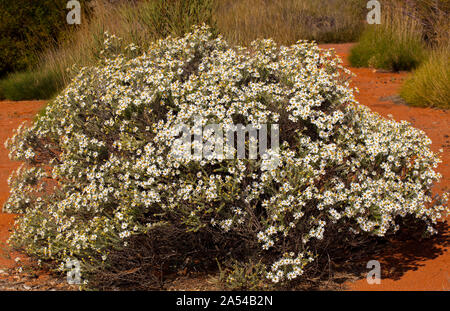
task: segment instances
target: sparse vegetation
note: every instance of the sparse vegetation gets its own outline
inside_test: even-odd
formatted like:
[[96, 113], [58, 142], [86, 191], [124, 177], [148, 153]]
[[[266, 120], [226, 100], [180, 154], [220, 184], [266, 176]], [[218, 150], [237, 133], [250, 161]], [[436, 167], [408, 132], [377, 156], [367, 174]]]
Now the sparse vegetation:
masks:
[[222, 268], [219, 262], [220, 272], [219, 279], [226, 289], [233, 290], [270, 290], [274, 286], [269, 282], [265, 281], [266, 265], [261, 262], [253, 262], [251, 259], [247, 262], [241, 262], [234, 260], [233, 262]]
[[227, 0], [218, 1], [218, 7], [215, 11], [218, 31], [231, 43], [242, 45], [249, 45], [254, 39], [267, 38], [272, 38], [281, 44], [292, 44], [299, 40], [313, 40], [320, 43], [337, 42], [352, 42], [357, 40], [363, 28], [363, 21], [365, 17], [366, 0], [334, 0], [330, 1], [302, 0], [243, 0], [239, 1]]

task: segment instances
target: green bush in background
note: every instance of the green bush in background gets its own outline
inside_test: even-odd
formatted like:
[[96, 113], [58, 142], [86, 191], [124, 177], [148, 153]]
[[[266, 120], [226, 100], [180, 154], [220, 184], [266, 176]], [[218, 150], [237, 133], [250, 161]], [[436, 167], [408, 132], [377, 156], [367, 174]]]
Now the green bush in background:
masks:
[[364, 67], [381, 68], [394, 71], [405, 70], [410, 70], [418, 66], [425, 56], [425, 44], [422, 38], [423, 30], [423, 26], [418, 17], [414, 15], [414, 10], [403, 3], [398, 5], [382, 6], [381, 23], [367, 26], [360, 38], [359, 42], [352, 50], [349, 59], [352, 65], [358, 67]]
[[404, 84], [401, 91], [401, 96], [410, 104], [416, 106], [423, 106], [436, 107], [448, 109], [450, 108], [450, 104], [449, 100], [450, 96], [450, 53], [448, 47], [445, 49], [440, 49], [432, 53], [428, 59], [421, 65], [417, 69], [409, 79]]
[[58, 82], [60, 79], [57, 72], [47, 71], [37, 71], [35, 72], [21, 72], [10, 74], [8, 78], [0, 81], [0, 100], [2, 97], [11, 100], [22, 100], [45, 99], [49, 99], [59, 90], [60, 86]]
[[446, 44], [450, 28], [449, 16], [450, 8], [450, 0], [414, 0], [404, 1], [398, 0], [394, 1], [381, 1], [381, 25], [368, 25], [360, 37], [359, 42], [352, 50], [349, 60], [352, 65], [358, 67], [366, 67], [381, 68], [395, 71], [404, 70], [412, 70], [427, 58], [427, 51]]
[[[61, 75], [53, 70], [35, 70], [42, 60], [40, 56], [49, 48], [67, 39], [70, 34], [70, 29], [77, 29], [76, 25], [67, 25], [66, 16], [69, 11], [66, 7], [68, 0], [41, 0], [37, 1], [21, 0], [0, 0], [0, 77], [4, 77], [0, 82], [0, 99], [20, 100], [25, 99], [48, 99], [62, 86], [59, 82]], [[80, 0], [82, 11], [82, 20], [86, 19], [91, 7], [88, 4], [91, 0]]]
[[370, 25], [366, 30], [361, 37], [359, 43], [352, 50], [349, 59], [351, 64], [356, 67], [362, 67], [381, 68], [394, 71], [406, 70], [410, 70], [418, 66], [425, 56], [425, 47], [419, 35], [415, 36], [408, 36], [403, 37], [393, 29], [389, 27], [377, 26]]
[[[0, 0], [0, 76], [3, 76], [9, 72], [24, 70], [37, 63], [39, 53], [55, 43], [67, 26], [66, 19], [66, 15], [68, 11], [66, 8], [67, 0], [41, 0], [37, 1], [21, 0]], [[89, 1], [81, 1], [82, 4]]]

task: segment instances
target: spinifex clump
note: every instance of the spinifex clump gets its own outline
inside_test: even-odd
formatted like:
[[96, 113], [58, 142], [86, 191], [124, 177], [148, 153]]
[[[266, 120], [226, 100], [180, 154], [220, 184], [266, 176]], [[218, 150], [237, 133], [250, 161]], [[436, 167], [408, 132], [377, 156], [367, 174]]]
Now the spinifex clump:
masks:
[[[428, 232], [434, 233], [433, 225], [445, 212], [444, 199], [432, 200], [430, 188], [441, 177], [433, 170], [440, 159], [428, 148], [431, 142], [423, 132], [406, 124], [384, 119], [356, 102], [348, 83], [348, 73], [331, 51], [320, 50], [315, 43], [300, 42], [290, 47], [278, 46], [271, 40], [255, 41], [249, 49], [229, 46], [221, 37], [214, 38], [207, 27], [198, 27], [182, 38], [168, 38], [155, 43], [144, 53], [137, 46], [120, 47], [120, 40], [108, 35], [102, 61], [95, 67], [84, 68], [63, 93], [50, 103], [31, 128], [21, 127], [8, 143], [12, 158], [26, 162], [11, 179], [11, 195], [6, 205], [9, 211], [22, 213], [11, 241], [44, 261], [59, 262], [62, 271], [66, 260], [80, 259], [83, 277], [93, 283], [145, 286], [156, 286], [161, 269], [170, 270], [185, 265], [188, 257], [201, 258], [202, 263], [215, 263], [228, 257], [243, 262], [256, 260], [266, 282], [285, 283], [299, 277], [320, 252], [364, 236], [383, 236], [398, 230], [404, 219], [411, 218], [428, 226]], [[171, 151], [177, 136], [176, 128], [181, 124], [192, 124], [199, 116], [206, 124], [254, 124], [279, 125], [278, 165], [267, 169], [266, 159], [193, 158], [175, 157]]]

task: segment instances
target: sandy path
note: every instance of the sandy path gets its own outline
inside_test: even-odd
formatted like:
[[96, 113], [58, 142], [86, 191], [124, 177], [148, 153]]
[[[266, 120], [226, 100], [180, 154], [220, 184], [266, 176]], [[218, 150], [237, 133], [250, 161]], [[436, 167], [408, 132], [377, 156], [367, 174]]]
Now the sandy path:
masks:
[[[418, 243], [414, 240], [406, 240], [387, 247], [384, 252], [375, 258], [381, 262], [382, 274], [382, 281], [380, 285], [369, 285], [365, 279], [352, 283], [347, 284], [348, 288], [354, 290], [450, 290], [450, 251], [449, 227], [446, 223], [443, 227], [444, 234], [435, 240]], [[424, 130], [433, 141], [432, 148], [435, 152], [442, 148], [444, 152], [442, 156], [443, 163], [439, 166], [438, 170], [443, 176], [442, 182], [434, 189], [438, 193], [442, 193], [444, 189], [450, 190], [450, 115], [448, 111], [433, 109], [411, 107], [398, 103], [395, 96], [408, 73], [383, 73], [365, 68], [350, 68], [358, 76], [353, 79], [353, 84], [359, 88], [360, 92], [357, 96], [358, 101], [386, 117], [392, 117], [396, 120], [406, 120], [410, 122], [416, 127]], [[0, 102], [0, 168], [0, 206], [4, 203], [9, 191], [6, 180], [12, 171], [19, 164], [10, 161], [3, 142], [12, 135], [12, 130], [25, 120], [32, 120], [34, 116], [43, 106], [46, 101], [31, 101], [27, 102]], [[13, 215], [0, 213], [0, 247], [4, 244], [8, 237], [13, 221]], [[345, 60], [349, 52], [351, 44], [321, 45], [325, 48], [334, 48], [341, 57]], [[0, 248], [0, 269], [12, 267], [17, 253], [10, 254], [10, 258], [6, 258]], [[197, 287], [196, 282], [189, 282], [185, 289], [189, 290], [191, 286]]]

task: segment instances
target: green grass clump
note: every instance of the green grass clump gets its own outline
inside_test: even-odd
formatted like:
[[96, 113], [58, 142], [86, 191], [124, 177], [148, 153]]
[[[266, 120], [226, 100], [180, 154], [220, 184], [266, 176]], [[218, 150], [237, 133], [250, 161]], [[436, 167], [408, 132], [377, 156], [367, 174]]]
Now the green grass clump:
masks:
[[414, 37], [401, 38], [391, 29], [381, 26], [369, 26], [362, 36], [358, 45], [353, 48], [350, 55], [349, 60], [352, 66], [359, 67], [363, 67], [380, 68], [394, 71], [409, 70], [416, 68], [424, 58], [425, 54], [425, 48], [420, 38]]
[[30, 71], [28, 72], [20, 72], [11, 74], [4, 79], [0, 81], [0, 98], [4, 98], [12, 100], [22, 100], [45, 99], [50, 99], [56, 94], [61, 87], [60, 82], [60, 78], [56, 72], [46, 71]]
[[448, 48], [433, 52], [428, 59], [415, 70], [410, 78], [403, 84], [401, 91], [401, 96], [410, 104], [414, 106], [420, 106], [435, 107], [449, 109], [450, 107], [450, 53]]
[[386, 7], [383, 12], [382, 17], [381, 24], [377, 25], [368, 25], [362, 34], [358, 43], [352, 50], [349, 59], [352, 66], [359, 67], [365, 67], [380, 68], [395, 71], [415, 69], [424, 60], [426, 53], [426, 48], [425, 43], [422, 38], [423, 29], [419, 19], [410, 11], [405, 7]]

